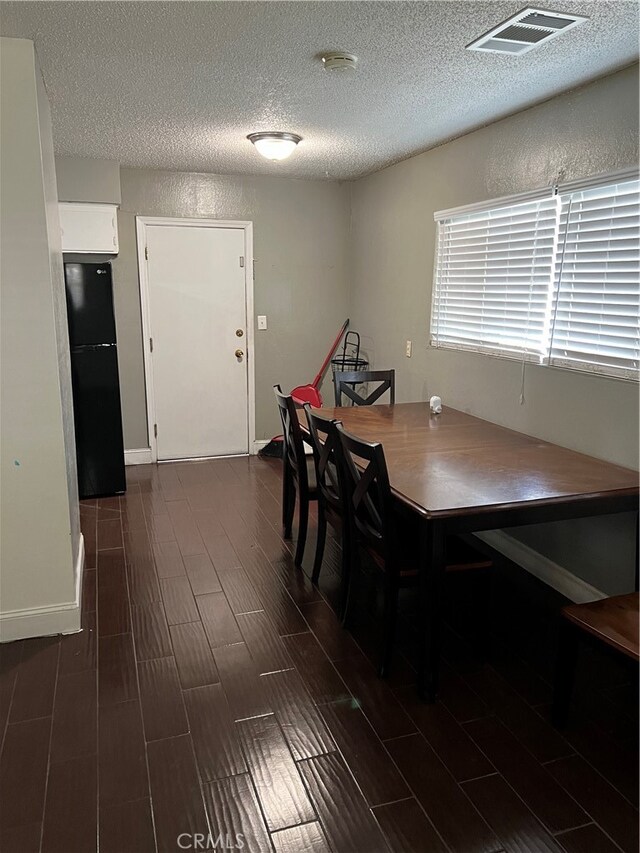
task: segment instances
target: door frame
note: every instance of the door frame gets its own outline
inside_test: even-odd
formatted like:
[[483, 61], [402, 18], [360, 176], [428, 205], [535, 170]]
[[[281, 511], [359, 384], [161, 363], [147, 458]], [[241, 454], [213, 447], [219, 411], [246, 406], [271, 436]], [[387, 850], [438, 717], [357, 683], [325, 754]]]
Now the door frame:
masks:
[[245, 220], [220, 220], [203, 218], [136, 216], [136, 236], [142, 325], [147, 426], [148, 439], [152, 462], [158, 462], [157, 441], [152, 427], [155, 422], [155, 404], [153, 380], [153, 370], [150, 347], [150, 340], [152, 336], [150, 313], [149, 277], [145, 250], [147, 243], [147, 226], [171, 226], [244, 230], [244, 250], [246, 333], [247, 395], [248, 433], [248, 454], [254, 453], [256, 428], [255, 421], [254, 292], [253, 221]]

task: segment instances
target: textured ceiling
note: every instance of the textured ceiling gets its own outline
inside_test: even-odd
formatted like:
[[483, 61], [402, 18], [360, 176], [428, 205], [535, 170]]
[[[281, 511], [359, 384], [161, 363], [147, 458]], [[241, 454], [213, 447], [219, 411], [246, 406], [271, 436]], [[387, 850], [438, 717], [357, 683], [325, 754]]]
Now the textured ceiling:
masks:
[[[125, 165], [187, 171], [270, 174], [310, 178], [353, 179], [628, 64], [638, 57], [638, 4], [623, 0], [545, 1], [542, 7], [588, 16], [586, 24], [521, 57], [465, 52], [464, 45], [524, 7], [524, 3], [444, 0], [437, 2], [269, 2], [1, 2], [0, 29], [3, 35], [34, 39], [52, 106], [56, 148], [59, 153], [113, 159]], [[299, 132], [304, 139], [290, 160], [276, 165], [262, 159], [245, 137], [249, 132], [273, 129]], [[356, 74], [324, 71], [317, 54], [330, 49], [350, 50], [360, 58]]]

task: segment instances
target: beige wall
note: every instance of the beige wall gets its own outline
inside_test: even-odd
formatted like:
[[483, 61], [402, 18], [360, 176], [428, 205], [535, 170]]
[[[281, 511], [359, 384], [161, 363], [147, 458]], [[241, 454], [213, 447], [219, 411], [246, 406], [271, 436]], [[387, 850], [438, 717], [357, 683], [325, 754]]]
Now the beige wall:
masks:
[[[0, 639], [12, 638], [8, 627], [18, 618], [27, 619], [28, 612], [42, 608], [55, 612], [75, 604], [76, 588], [75, 568], [80, 540], [69, 361], [65, 303], [50, 116], [48, 105], [31, 41], [3, 38], [1, 50], [1, 191], [0, 195], [1, 397], [1, 467], [2, 483], [1, 508]], [[53, 630], [72, 627], [73, 617], [65, 624], [48, 622]]]
[[58, 197], [59, 201], [119, 204], [121, 200], [120, 183], [120, 167], [118, 162], [69, 156], [56, 156], [55, 161]]
[[[550, 185], [559, 177], [570, 180], [636, 164], [638, 157], [638, 70], [635, 66], [496, 123], [352, 184], [352, 245], [353, 273], [349, 309], [375, 367], [397, 369], [398, 401], [425, 399], [437, 392], [445, 403], [526, 433], [630, 467], [638, 468], [638, 384], [526, 365], [525, 404], [520, 406], [521, 364], [467, 353], [429, 349], [428, 338], [435, 237], [434, 211]], [[521, 529], [517, 535], [535, 549], [607, 592], [625, 591], [631, 588], [633, 573], [634, 525], [631, 518], [593, 522], [583, 521]], [[407, 338], [413, 340], [413, 358], [407, 359], [404, 353]]]
[[330, 344], [347, 315], [349, 216], [349, 187], [333, 182], [290, 180], [265, 177], [239, 177], [129, 169], [121, 169], [122, 204], [119, 215], [120, 253], [113, 263], [115, 288], [114, 292], [117, 328], [125, 445], [128, 450], [148, 446], [135, 225], [135, 215], [250, 220], [254, 223], [255, 280], [254, 291], [255, 314], [268, 315], [268, 331], [256, 331], [256, 439], [270, 439], [280, 428], [271, 386], [279, 381], [286, 388], [312, 381]]

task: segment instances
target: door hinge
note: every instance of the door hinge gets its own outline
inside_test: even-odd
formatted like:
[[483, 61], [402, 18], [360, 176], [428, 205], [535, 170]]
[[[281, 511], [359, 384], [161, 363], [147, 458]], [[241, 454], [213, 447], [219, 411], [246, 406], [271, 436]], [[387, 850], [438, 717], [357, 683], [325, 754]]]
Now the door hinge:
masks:
[[240, 256], [239, 260], [241, 269], [242, 268], [244, 268], [245, 264], [245, 260], [244, 256]]
[[153, 339], [154, 338], [150, 337], [149, 341], [150, 349], [151, 354], [153, 351]]
[[157, 438], [158, 433], [158, 429], [157, 424], [154, 424], [154, 438]]
[[148, 260], [149, 258], [148, 246], [145, 246], [145, 260]]

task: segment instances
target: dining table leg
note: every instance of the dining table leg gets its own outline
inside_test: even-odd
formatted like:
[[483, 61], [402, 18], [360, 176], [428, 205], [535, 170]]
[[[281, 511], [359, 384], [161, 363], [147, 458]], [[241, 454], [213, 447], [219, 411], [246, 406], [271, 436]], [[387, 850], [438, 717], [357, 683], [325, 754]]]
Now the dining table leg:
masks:
[[439, 671], [441, 604], [445, 565], [445, 533], [443, 524], [432, 521], [426, 521], [422, 524], [420, 548], [420, 615], [422, 626], [422, 636], [418, 689], [419, 695], [428, 702], [434, 702], [437, 696]]
[[637, 593], [640, 589], [640, 512], [636, 512], [635, 550], [634, 584], [634, 588]]

